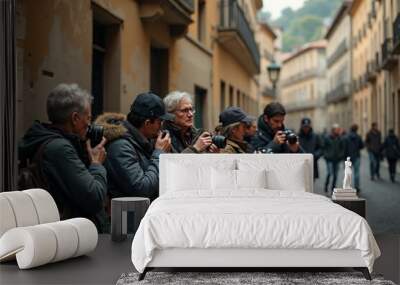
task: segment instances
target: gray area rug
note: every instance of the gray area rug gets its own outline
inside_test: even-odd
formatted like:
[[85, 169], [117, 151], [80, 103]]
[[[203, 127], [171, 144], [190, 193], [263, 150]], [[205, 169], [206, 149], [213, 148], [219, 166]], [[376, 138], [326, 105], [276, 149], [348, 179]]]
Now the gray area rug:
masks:
[[373, 281], [366, 280], [361, 273], [357, 272], [277, 272], [279, 273], [271, 272], [148, 272], [144, 280], [138, 281], [139, 273], [134, 273], [122, 274], [116, 285], [129, 285], [138, 284], [142, 285], [149, 284], [170, 284], [174, 285], [193, 284], [221, 284], [225, 285], [238, 284], [269, 284], [273, 285], [312, 284], [345, 285], [349, 284], [363, 284], [396, 285], [392, 281], [384, 280], [382, 276], [378, 275], [372, 275]]

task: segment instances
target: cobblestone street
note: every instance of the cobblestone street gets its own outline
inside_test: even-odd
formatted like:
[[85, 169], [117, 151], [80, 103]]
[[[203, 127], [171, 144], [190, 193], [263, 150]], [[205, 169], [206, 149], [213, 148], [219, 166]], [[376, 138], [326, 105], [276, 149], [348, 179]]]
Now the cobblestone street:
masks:
[[[361, 164], [361, 171], [360, 175], [361, 187], [361, 192], [359, 196], [367, 200], [366, 208], [367, 220], [375, 234], [400, 234], [400, 207], [399, 203], [400, 199], [400, 176], [397, 171], [396, 183], [390, 182], [388, 170], [385, 163], [381, 163], [381, 180], [370, 181], [369, 170], [369, 161], [366, 153], [363, 153]], [[325, 195], [324, 189], [324, 185], [326, 173], [326, 165], [324, 159], [320, 159], [319, 162], [320, 178], [315, 183], [314, 192], [320, 194]], [[337, 187], [341, 187], [343, 181], [344, 163], [340, 167], [336, 184]]]

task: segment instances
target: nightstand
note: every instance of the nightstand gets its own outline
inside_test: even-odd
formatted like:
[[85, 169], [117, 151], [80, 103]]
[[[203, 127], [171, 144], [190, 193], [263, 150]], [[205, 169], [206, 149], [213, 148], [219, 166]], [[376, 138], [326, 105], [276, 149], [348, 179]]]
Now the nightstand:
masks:
[[366, 200], [363, 198], [357, 198], [359, 199], [349, 200], [340, 200], [332, 199], [333, 202], [338, 204], [345, 208], [350, 210], [358, 214], [364, 218], [366, 218]]

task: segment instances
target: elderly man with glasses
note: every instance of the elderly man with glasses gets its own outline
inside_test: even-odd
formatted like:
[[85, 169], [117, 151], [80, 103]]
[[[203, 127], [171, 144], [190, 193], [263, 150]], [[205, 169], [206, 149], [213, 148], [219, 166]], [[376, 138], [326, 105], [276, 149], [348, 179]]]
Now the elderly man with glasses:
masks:
[[194, 127], [194, 117], [195, 111], [193, 107], [193, 100], [191, 95], [187, 92], [173, 91], [164, 98], [164, 102], [167, 112], [174, 115], [174, 120], [168, 120], [163, 122], [163, 129], [169, 132], [171, 138], [172, 152], [177, 153], [200, 153], [209, 151], [210, 152], [218, 152], [218, 148], [212, 144], [211, 134], [209, 132], [200, 130]]

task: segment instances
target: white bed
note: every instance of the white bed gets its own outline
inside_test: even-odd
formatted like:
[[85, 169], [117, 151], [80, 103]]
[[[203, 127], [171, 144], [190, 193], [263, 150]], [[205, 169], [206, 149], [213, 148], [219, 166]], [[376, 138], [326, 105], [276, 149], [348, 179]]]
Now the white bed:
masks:
[[142, 221], [132, 243], [132, 262], [143, 278], [148, 269], [156, 267], [346, 267], [362, 268], [366, 278], [370, 278], [369, 274], [372, 270], [374, 261], [381, 254], [366, 220], [320, 195], [313, 194], [312, 156], [307, 154], [285, 155], [225, 155], [219, 154], [213, 155], [170, 154], [160, 156], [160, 197], [153, 202]]

